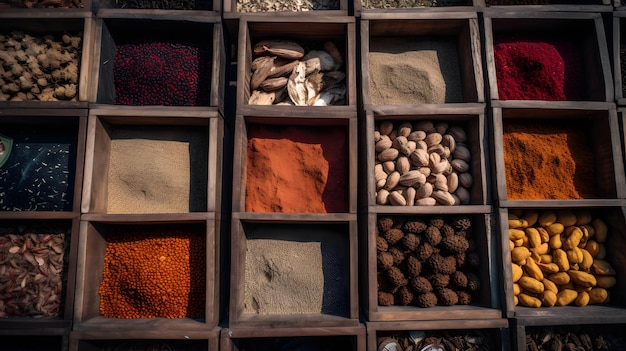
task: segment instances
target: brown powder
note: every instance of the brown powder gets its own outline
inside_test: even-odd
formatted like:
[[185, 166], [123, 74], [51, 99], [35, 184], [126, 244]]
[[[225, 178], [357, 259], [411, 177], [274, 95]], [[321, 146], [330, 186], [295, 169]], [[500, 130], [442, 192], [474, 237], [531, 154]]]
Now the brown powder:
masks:
[[345, 128], [339, 127], [274, 127], [255, 125], [248, 125], [248, 136], [246, 188], [246, 212], [321, 213], [346, 212], [348, 207], [347, 161], [348, 149]]
[[461, 78], [456, 42], [456, 38], [443, 37], [439, 39], [430, 40], [417, 37], [375, 37], [370, 40], [369, 64], [370, 84], [370, 96], [372, 104], [406, 104], [429, 103], [450, 103], [463, 102]]
[[594, 157], [588, 142], [587, 134], [581, 124], [576, 125], [575, 121], [550, 122], [535, 120], [505, 120], [503, 128], [503, 145], [508, 200], [531, 199], [579, 199], [596, 197]]

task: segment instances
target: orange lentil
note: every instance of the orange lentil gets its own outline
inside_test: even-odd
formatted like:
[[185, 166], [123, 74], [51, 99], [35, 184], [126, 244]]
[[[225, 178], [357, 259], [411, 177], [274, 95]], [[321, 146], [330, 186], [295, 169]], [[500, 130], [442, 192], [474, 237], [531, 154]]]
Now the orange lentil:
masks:
[[162, 317], [167, 318], [203, 318], [205, 313], [205, 239], [195, 232], [161, 226], [139, 226], [122, 228], [106, 235], [107, 244], [105, 252], [103, 278], [99, 288], [100, 298], [100, 312], [104, 317], [129, 319]]

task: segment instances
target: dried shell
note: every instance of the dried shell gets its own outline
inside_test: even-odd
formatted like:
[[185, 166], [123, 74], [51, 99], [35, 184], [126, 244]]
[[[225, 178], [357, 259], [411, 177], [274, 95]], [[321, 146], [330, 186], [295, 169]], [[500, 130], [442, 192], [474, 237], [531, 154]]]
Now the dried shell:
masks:
[[407, 207], [408, 206], [413, 206], [415, 202], [416, 194], [416, 190], [414, 187], [410, 187], [406, 189], [403, 194], [405, 198]]
[[415, 151], [410, 154], [410, 156], [411, 164], [416, 167], [421, 167], [428, 166], [429, 162], [429, 156], [427, 152], [427, 151], [420, 149], [416, 149]]
[[461, 204], [469, 204], [470, 202], [470, 195], [469, 191], [465, 188], [461, 186], [456, 190], [455, 194], [460, 200]]
[[[452, 168], [448, 160], [444, 159], [442, 161], [437, 164], [431, 167], [432, 173], [441, 173], [448, 174], [451, 172]], [[433, 155], [437, 155], [435, 154], [430, 154]]]
[[403, 154], [408, 156], [411, 152], [408, 146], [408, 141], [405, 136], [398, 135], [393, 141], [393, 145], [391, 146], [397, 149]]
[[428, 147], [427, 152], [430, 154], [435, 153], [443, 157], [445, 153], [444, 146], [440, 144], [436, 144]]
[[[434, 168], [437, 164], [441, 163], [442, 159], [439, 153], [430, 153], [428, 157], [428, 165], [432, 168]], [[434, 172], [437, 173], [442, 173], [440, 172]]]
[[374, 168], [374, 170], [375, 180], [378, 181], [382, 179], [386, 179], [387, 177], [387, 173], [384, 171], [383, 166], [382, 164], [376, 164]]
[[437, 203], [442, 204], [440, 205], [450, 206], [454, 205], [455, 201], [454, 199], [449, 192], [440, 190], [434, 190], [431, 196], [431, 197], [436, 199]]
[[471, 188], [473, 184], [473, 178], [471, 174], [467, 172], [465, 173], [463, 173], [459, 174], [459, 181], [460, 185], [466, 188]]
[[379, 129], [381, 135], [390, 135], [393, 130], [393, 124], [391, 121], [387, 120], [380, 122]]
[[404, 136], [404, 137], [408, 138], [412, 131], [412, 126], [410, 122], [403, 122], [398, 129], [398, 135]]
[[415, 188], [416, 190], [416, 197], [419, 199], [430, 197], [433, 191], [433, 187], [431, 183], [425, 183], [420, 186]]
[[376, 197], [376, 203], [379, 205], [386, 205], [388, 202], [389, 194], [390, 194], [388, 190], [384, 189], [382, 189], [378, 191]]
[[449, 124], [446, 122], [438, 122], [435, 124], [435, 128], [437, 132], [443, 135], [444, 134], [445, 134], [448, 128]]
[[469, 164], [466, 162], [460, 159], [455, 159], [450, 162], [450, 163], [455, 170], [461, 173], [467, 172], [469, 169]]
[[389, 197], [388, 199], [390, 204], [394, 206], [406, 206], [406, 200], [402, 194], [400, 192], [396, 191], [392, 191], [391, 193], [390, 191]]
[[267, 79], [260, 84], [260, 88], [265, 91], [269, 92], [284, 88], [287, 84], [289, 79], [286, 77], [278, 77], [276, 78], [271, 78]]
[[442, 139], [442, 135], [440, 133], [434, 132], [427, 135], [425, 141], [428, 146], [436, 145], [441, 143]]
[[434, 174], [434, 179], [433, 183], [434, 189], [443, 191], [448, 192], [448, 184], [446, 176], [440, 173], [436, 174]]
[[301, 62], [295, 66], [287, 84], [288, 90], [288, 94], [292, 102], [297, 106], [305, 106], [307, 102], [307, 93], [305, 84], [306, 78], [305, 73], [306, 65]]
[[252, 61], [251, 65], [251, 69], [253, 72], [262, 67], [267, 66], [272, 67], [274, 62], [275, 62], [276, 57], [266, 56], [260, 56], [262, 57], [258, 57]]
[[315, 72], [308, 75], [305, 80], [305, 84], [307, 95], [307, 100], [306, 104], [310, 106], [314, 104], [318, 99], [322, 89], [322, 78], [323, 74], [318, 71]]
[[396, 168], [399, 172], [401, 175], [406, 173], [411, 170], [410, 169], [410, 162], [407, 156], [399, 156], [397, 160], [396, 161]]
[[423, 174], [416, 170], [414, 170], [406, 173], [400, 176], [399, 180], [399, 184], [405, 186], [413, 186], [417, 184], [423, 184], [426, 182], [426, 178]]
[[453, 136], [456, 142], [465, 142], [467, 139], [467, 135], [464, 129], [458, 126], [452, 126], [448, 129], [447, 133]]
[[391, 161], [395, 160], [399, 155], [399, 151], [398, 150], [393, 148], [390, 148], [385, 150], [378, 154], [378, 160], [382, 162]]
[[426, 138], [426, 134], [424, 131], [418, 130], [419, 131], [415, 131], [411, 132], [409, 136], [407, 136], [407, 139], [411, 141], [421, 141], [425, 139]]
[[396, 170], [388, 175], [384, 189], [391, 191], [392, 190], [398, 185], [400, 180], [401, 176]]
[[414, 130], [420, 130], [429, 133], [436, 131], [435, 127], [433, 122], [429, 120], [422, 120], [414, 123]]
[[430, 197], [425, 197], [427, 198], [424, 198], [416, 200], [415, 205], [418, 206], [435, 206], [437, 202], [434, 198]]
[[432, 173], [430, 168], [428, 167], [420, 167], [416, 170], [423, 174], [427, 177]]
[[389, 148], [393, 145], [393, 143], [389, 137], [388, 135], [381, 135], [380, 139], [375, 145], [375, 151], [377, 152], [381, 152]]
[[453, 155], [455, 159], [460, 159], [464, 161], [469, 163], [471, 159], [471, 154], [469, 149], [463, 144], [457, 144], [454, 152]]
[[305, 62], [306, 66], [306, 73], [309, 74], [315, 71], [329, 71], [334, 70], [335, 64], [333, 58], [330, 54], [325, 51], [317, 50], [311, 50], [302, 58], [302, 62]]
[[265, 81], [269, 74], [273, 64], [275, 57], [270, 57], [263, 65], [258, 67], [253, 73], [251, 77], [250, 87], [253, 91], [260, 87], [261, 83]]
[[448, 147], [450, 151], [450, 153], [453, 153], [455, 150], [456, 146], [456, 142], [454, 138], [454, 137], [449, 134], [444, 134], [446, 135], [443, 135], [441, 144], [444, 146]]
[[304, 49], [298, 44], [292, 41], [288, 40], [263, 40], [255, 45], [253, 50], [256, 55], [259, 55], [267, 53], [283, 58], [290, 59], [301, 59], [304, 55]]

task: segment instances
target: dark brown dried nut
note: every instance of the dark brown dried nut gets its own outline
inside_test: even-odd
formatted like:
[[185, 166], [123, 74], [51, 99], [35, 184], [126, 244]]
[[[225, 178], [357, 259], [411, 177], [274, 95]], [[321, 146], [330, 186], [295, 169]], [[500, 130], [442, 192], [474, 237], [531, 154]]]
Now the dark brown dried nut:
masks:
[[431, 146], [440, 144], [442, 140], [442, 136], [440, 133], [434, 132], [427, 135], [425, 141], [428, 147], [429, 146], [430, 147]]
[[275, 57], [270, 57], [265, 63], [257, 68], [253, 73], [251, 77], [250, 86], [251, 90], [255, 90], [259, 88], [262, 82], [266, 80], [272, 67]]
[[414, 123], [413, 128], [415, 130], [420, 130], [425, 132], [428, 133], [436, 131], [435, 127], [433, 122], [429, 120], [421, 120]]
[[389, 135], [392, 133], [393, 129], [393, 124], [391, 121], [387, 120], [383, 121], [379, 124], [379, 130], [382, 136], [383, 135]]
[[407, 138], [411, 134], [412, 130], [412, 124], [409, 122], [403, 122], [398, 129], [398, 134], [399, 136], [403, 136]]
[[447, 131], [447, 133], [453, 136], [456, 142], [465, 142], [467, 139], [467, 135], [464, 129], [458, 126], [451, 126]]
[[468, 171], [469, 169], [469, 164], [466, 162], [460, 159], [455, 159], [450, 162], [450, 163], [454, 169], [460, 173], [464, 173]]
[[471, 153], [469, 149], [466, 145], [457, 143], [456, 148], [453, 154], [453, 155], [455, 159], [460, 159], [464, 161], [469, 163], [471, 159]]

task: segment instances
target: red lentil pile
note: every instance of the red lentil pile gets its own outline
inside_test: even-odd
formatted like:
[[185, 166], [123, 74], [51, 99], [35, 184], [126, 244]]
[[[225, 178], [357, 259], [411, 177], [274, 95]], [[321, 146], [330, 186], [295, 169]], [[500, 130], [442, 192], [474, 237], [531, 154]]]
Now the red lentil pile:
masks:
[[130, 228], [118, 230], [106, 236], [107, 243], [105, 257], [103, 276], [99, 291], [101, 297], [100, 306], [100, 313], [107, 318], [121, 318], [130, 319], [163, 317], [168, 318], [203, 318], [205, 313], [205, 242], [203, 237], [191, 231], [177, 229], [169, 230], [158, 227], [143, 227], [134, 229]]
[[186, 106], [209, 105], [211, 62], [210, 50], [200, 46], [168, 42], [146, 42], [123, 44], [117, 46], [114, 64], [115, 104], [126, 105], [155, 105]]

